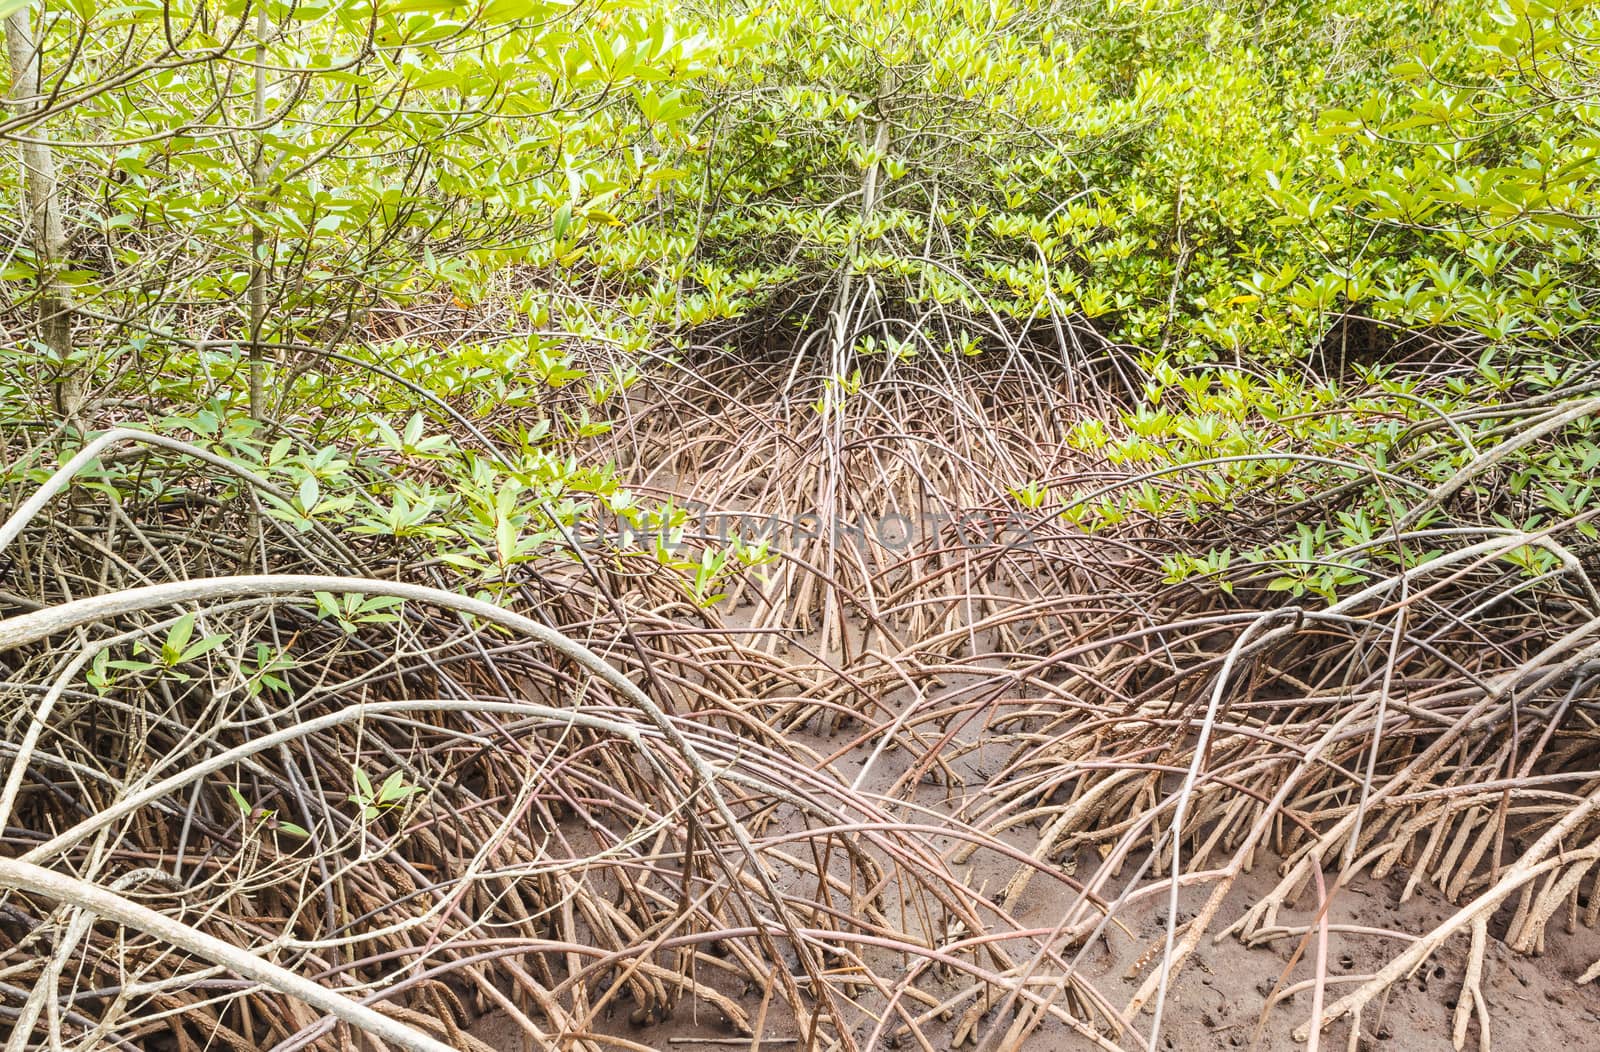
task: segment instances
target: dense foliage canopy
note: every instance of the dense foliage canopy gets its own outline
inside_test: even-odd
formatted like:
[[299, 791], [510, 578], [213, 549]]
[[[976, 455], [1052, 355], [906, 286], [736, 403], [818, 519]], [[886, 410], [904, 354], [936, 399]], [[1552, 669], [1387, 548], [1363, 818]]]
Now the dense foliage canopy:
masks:
[[[284, 457], [251, 422], [328, 406], [305, 441], [322, 450], [342, 435], [398, 436], [413, 410], [441, 423], [436, 398], [471, 417], [518, 409], [516, 447], [549, 492], [611, 495], [602, 465], [548, 459], [552, 442], [606, 428], [604, 404], [654, 363], [703, 350], [827, 363], [826, 404], [893, 359], [1009, 352], [1064, 364], [1083, 398], [1100, 389], [1131, 410], [1119, 427], [1088, 420], [1073, 440], [1139, 464], [1271, 449], [1278, 417], [1299, 437], [1383, 457], [1406, 421], [1428, 415], [1402, 359], [1470, 366], [1443, 400], [1494, 398], [1522, 384], [1557, 388], [1588, 369], [1594, 341], [1598, 22], [1584, 2], [1187, 4], [1156, 2], [815, 3], [782, 12], [756, 4], [292, 3], [152, 3], [20, 6], [9, 17], [13, 104], [0, 131], [19, 151], [5, 183], [11, 319], [33, 336], [7, 349], [6, 411], [17, 423], [88, 393], [134, 401], [266, 469]], [[1382, 410], [1324, 425], [1331, 384], [1373, 382]], [[1219, 400], [1192, 369], [1231, 366], [1235, 395]], [[543, 390], [581, 386], [589, 404], [551, 415]], [[343, 517], [348, 495], [296, 511]], [[1560, 491], [1594, 465], [1578, 466], [1549, 479]]]

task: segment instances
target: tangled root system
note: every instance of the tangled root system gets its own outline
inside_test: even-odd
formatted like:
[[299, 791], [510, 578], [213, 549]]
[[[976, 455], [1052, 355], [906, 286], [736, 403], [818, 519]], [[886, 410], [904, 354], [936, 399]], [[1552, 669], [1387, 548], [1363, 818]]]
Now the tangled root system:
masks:
[[[814, 1048], [1018, 1048], [1051, 1027], [1103, 1048], [1142, 1048], [1159, 1022], [1164, 990], [1204, 937], [1311, 941], [1317, 931], [1279, 918], [1309, 888], [1319, 906], [1361, 871], [1435, 885], [1460, 909], [1368, 977], [1324, 998], [1321, 964], [1309, 1033], [1361, 1009], [1458, 934], [1471, 942], [1455, 1037], [1484, 1011], [1478, 982], [1489, 931], [1520, 952], [1539, 953], [1556, 918], [1593, 925], [1600, 913], [1600, 770], [1596, 722], [1600, 614], [1573, 519], [1539, 535], [1461, 527], [1398, 539], [1442, 549], [1434, 560], [1373, 578], [1331, 603], [1292, 600], [1240, 572], [1230, 588], [1167, 580], [1161, 556], [1186, 544], [1263, 544], [1282, 515], [1324, 515], [1363, 474], [1336, 471], [1238, 493], [1230, 515], [1192, 526], [1145, 519], [1090, 533], [1017, 496], [1024, 482], [1081, 494], [1184, 481], [1086, 456], [1063, 437], [1087, 410], [1050, 368], [1012, 355], [981, 367], [932, 362], [885, 366], [830, 403], [830, 378], [709, 357], [655, 374], [629, 392], [605, 447], [640, 492], [691, 508], [695, 551], [763, 521], [776, 561], [747, 570], [720, 604], [694, 605], [668, 570], [604, 550], [584, 562], [557, 553], [517, 578], [499, 607], [460, 595], [437, 564], [405, 565], [347, 535], [277, 530], [243, 486], [171, 445], [125, 444], [185, 499], [108, 504], [86, 490], [16, 495], [0, 644], [7, 781], [1, 801], [0, 1010], [20, 1033], [46, 1019], [65, 1048], [482, 1047], [463, 1027], [487, 1008], [513, 1019], [536, 1049], [648, 1048], [632, 1028], [691, 1011], [755, 1040], [780, 1032]], [[1201, 908], [1171, 920], [1130, 1001], [1085, 979], [1080, 955], [1136, 904], [1176, 902], [1178, 888], [1204, 891]], [[1258, 860], [1278, 864], [1281, 880], [1240, 916], [1222, 912], [1229, 890]], [[1573, 405], [1529, 400], [1499, 409], [1510, 430], [1529, 435]], [[1529, 543], [1561, 550], [1554, 572], [1512, 576], [1497, 557]], [[1468, 519], [1449, 480], [1414, 482], [1427, 499]], [[1492, 450], [1465, 466], [1481, 495], [1501, 468]], [[1062, 904], [1047, 926], [1018, 919], [1030, 895]], [[164, 663], [168, 673], [125, 687], [107, 673]], [[338, 1005], [309, 1004], [293, 977], [326, 989]]]

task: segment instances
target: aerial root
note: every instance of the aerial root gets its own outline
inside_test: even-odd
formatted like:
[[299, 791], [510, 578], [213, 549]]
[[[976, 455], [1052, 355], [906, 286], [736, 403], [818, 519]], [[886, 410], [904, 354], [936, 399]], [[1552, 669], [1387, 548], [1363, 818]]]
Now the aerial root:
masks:
[[1464, 1048], [1469, 1023], [1475, 1012], [1479, 1025], [1479, 1052], [1491, 1052], [1491, 1034], [1487, 1003], [1483, 997], [1481, 982], [1488, 937], [1486, 917], [1480, 916], [1472, 921], [1471, 943], [1462, 986], [1454, 1013], [1452, 1032], [1452, 1042], [1457, 1052]]

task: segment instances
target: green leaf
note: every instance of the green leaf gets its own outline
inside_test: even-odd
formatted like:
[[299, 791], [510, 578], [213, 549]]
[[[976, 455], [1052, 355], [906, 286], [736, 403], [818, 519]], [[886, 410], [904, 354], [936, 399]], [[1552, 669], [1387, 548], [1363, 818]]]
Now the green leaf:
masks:
[[206, 654], [227, 642], [229, 636], [225, 634], [214, 634], [206, 637], [185, 649], [179, 658], [179, 662], [187, 662]]
[[195, 614], [191, 612], [183, 615], [169, 630], [161, 650], [162, 662], [169, 666], [175, 665], [183, 660], [183, 654], [192, 636], [195, 623]]

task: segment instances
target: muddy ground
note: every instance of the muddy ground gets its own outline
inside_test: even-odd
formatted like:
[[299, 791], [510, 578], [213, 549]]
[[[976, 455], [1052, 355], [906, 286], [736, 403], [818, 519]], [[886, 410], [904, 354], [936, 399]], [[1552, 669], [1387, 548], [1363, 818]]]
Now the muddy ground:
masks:
[[[1258, 947], [1208, 934], [1172, 983], [1159, 1030], [1158, 1048], [1190, 1052], [1306, 1048], [1293, 1034], [1311, 1017], [1312, 991], [1306, 988], [1283, 998], [1281, 991], [1315, 978], [1315, 940], [1290, 935]], [[1600, 983], [1577, 987], [1575, 979], [1600, 957], [1600, 933], [1579, 926], [1571, 933], [1557, 920], [1543, 957], [1514, 955], [1499, 939], [1491, 937], [1482, 978], [1493, 1049], [1525, 1050], [1600, 1048]], [[1398, 871], [1378, 880], [1363, 872], [1335, 893], [1329, 916], [1326, 1001], [1330, 1003], [1392, 959], [1414, 935], [1434, 928], [1456, 911], [1439, 890], [1423, 883], [1402, 903], [1407, 874]], [[1453, 1049], [1452, 1032], [1469, 942], [1463, 934], [1363, 1014], [1359, 1037], [1341, 1020], [1322, 1034], [1321, 1048], [1423, 1052]], [[1159, 965], [1169, 911], [1164, 898], [1119, 911], [1115, 923], [1077, 955], [1077, 972], [1120, 1008]], [[736, 1035], [713, 1007], [681, 1005], [671, 1020], [639, 1027], [629, 1023], [626, 999], [608, 1022], [610, 1034], [648, 1049], [795, 1049], [805, 1044], [774, 1001], [758, 1039]], [[1050, 927], [1077, 902], [1077, 894], [1062, 884], [1035, 877], [1017, 903], [1016, 917], [1025, 927]], [[1265, 858], [1237, 881], [1211, 930], [1219, 931], [1277, 884], [1277, 860]], [[510, 1019], [492, 1010], [479, 1019], [473, 1032], [501, 1052], [523, 1052], [522, 1033]], [[1027, 1052], [1052, 1052], [1094, 1048], [1093, 1042], [1049, 1021], [1021, 1045]], [[982, 856], [958, 869], [972, 885], [993, 892], [1015, 873], [1013, 865]], [[1302, 928], [1315, 922], [1315, 896], [1308, 891], [1278, 917], [1283, 928]], [[1178, 921], [1190, 918], [1210, 889], [1197, 887], [1180, 896]], [[1153, 1018], [1147, 1008], [1124, 1047], [1141, 1048]], [[1482, 1048], [1476, 1014], [1467, 1026], [1464, 1048]], [[753, 1019], [760, 1013], [759, 998], [749, 993], [741, 1001]], [[855, 1036], [865, 1043], [873, 1029], [865, 1017]], [[1098, 864], [1090, 853], [1075, 869], [1089, 873]], [[1134, 876], [1131, 864], [1120, 880]]]

